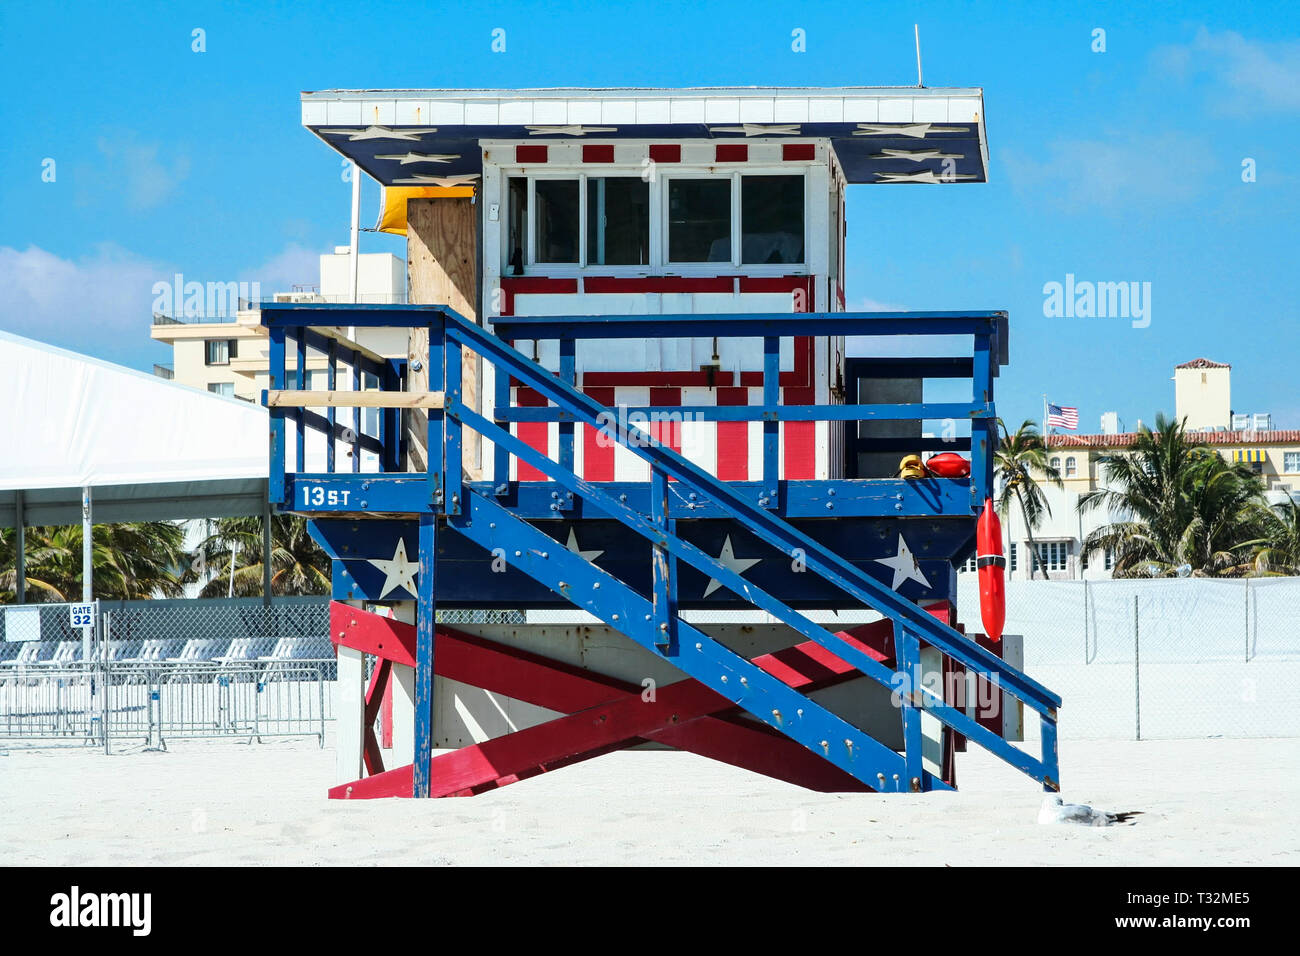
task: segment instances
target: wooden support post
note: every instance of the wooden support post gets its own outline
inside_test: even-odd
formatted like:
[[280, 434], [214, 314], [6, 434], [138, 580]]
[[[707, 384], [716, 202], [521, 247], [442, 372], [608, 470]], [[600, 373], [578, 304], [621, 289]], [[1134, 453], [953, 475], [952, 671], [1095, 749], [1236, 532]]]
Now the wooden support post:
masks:
[[[392, 690], [392, 729], [391, 766], [403, 766], [414, 762], [414, 732], [415, 710], [414, 668], [408, 664], [394, 663], [390, 683]], [[393, 619], [412, 625], [416, 625], [416, 601], [401, 601], [393, 605]]]
[[[408, 301], [414, 304], [443, 304], [471, 321], [477, 321], [477, 208], [471, 198], [408, 199], [408, 240], [407, 263]], [[408, 350], [408, 387], [412, 392], [428, 389], [428, 329], [411, 329]], [[428, 451], [425, 446], [426, 413], [412, 409], [404, 417], [406, 434], [410, 440], [407, 471], [425, 471]], [[479, 384], [479, 356], [466, 349], [462, 357], [461, 379], [464, 403], [475, 411], [482, 411]], [[466, 480], [477, 480], [481, 476], [479, 435], [470, 430], [465, 436], [462, 449]], [[416, 361], [421, 362], [421, 370], [415, 371]]]
[[363, 765], [365, 693], [364, 655], [361, 651], [339, 646], [337, 650], [336, 713], [336, 781], [341, 785], [360, 778]]

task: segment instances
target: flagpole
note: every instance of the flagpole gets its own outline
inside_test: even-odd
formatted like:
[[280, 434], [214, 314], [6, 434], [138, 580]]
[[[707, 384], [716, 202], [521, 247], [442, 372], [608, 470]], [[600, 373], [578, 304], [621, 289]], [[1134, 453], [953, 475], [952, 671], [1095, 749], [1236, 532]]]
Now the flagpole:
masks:
[[1048, 433], [1048, 427], [1047, 423], [1048, 415], [1048, 402], [1045, 392], [1043, 398], [1042, 434], [1045, 440]]

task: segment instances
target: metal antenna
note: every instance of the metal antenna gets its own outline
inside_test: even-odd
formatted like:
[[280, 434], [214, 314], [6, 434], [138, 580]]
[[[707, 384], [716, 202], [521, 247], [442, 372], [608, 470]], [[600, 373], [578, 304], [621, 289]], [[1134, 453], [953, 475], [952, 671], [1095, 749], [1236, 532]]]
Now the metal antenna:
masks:
[[923, 87], [921, 52], [919, 38], [919, 24], [914, 24], [914, 31], [917, 63], [918, 79], [918, 87]]

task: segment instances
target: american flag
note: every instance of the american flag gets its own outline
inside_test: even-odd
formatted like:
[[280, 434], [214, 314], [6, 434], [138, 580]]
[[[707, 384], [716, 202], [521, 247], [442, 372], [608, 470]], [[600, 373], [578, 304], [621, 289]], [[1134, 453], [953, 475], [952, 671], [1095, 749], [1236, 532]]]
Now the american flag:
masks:
[[1048, 402], [1047, 410], [1048, 410], [1047, 424], [1049, 428], [1054, 426], [1077, 431], [1078, 423], [1078, 407], [1062, 406]]

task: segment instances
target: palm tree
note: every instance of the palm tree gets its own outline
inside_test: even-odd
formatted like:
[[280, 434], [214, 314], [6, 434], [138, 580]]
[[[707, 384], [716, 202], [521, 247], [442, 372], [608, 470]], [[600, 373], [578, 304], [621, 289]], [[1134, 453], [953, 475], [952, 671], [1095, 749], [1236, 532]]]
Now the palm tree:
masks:
[[1038, 563], [1036, 545], [1033, 538], [1033, 531], [1051, 511], [1044, 492], [1035, 475], [1042, 474], [1045, 480], [1059, 487], [1064, 487], [1059, 472], [1049, 464], [1045, 442], [1033, 421], [1025, 420], [1012, 434], [1001, 419], [997, 419], [1002, 438], [994, 455], [995, 471], [1001, 480], [996, 505], [998, 512], [1008, 517], [1013, 498], [1017, 502], [1027, 530], [1030, 552], [1030, 578]]
[[[216, 520], [216, 530], [201, 543], [197, 551], [202, 561], [197, 560], [187, 578], [193, 580], [201, 576], [200, 568], [205, 566], [218, 572], [201, 590], [200, 597], [219, 597], [231, 592], [236, 596], [261, 596], [263, 588], [263, 526], [261, 517], [236, 517]], [[306, 519], [293, 515], [271, 515], [271, 586], [273, 595], [330, 594], [331, 564], [329, 557], [308, 535]], [[232, 552], [234, 556], [234, 572], [230, 572]]]
[[1084, 550], [1107, 549], [1115, 556], [1115, 577], [1172, 576], [1185, 566], [1198, 576], [1241, 572], [1241, 566], [1264, 541], [1261, 514], [1263, 482], [1246, 467], [1229, 464], [1211, 448], [1188, 437], [1184, 421], [1158, 416], [1155, 430], [1142, 426], [1130, 451], [1102, 459], [1107, 487], [1082, 495], [1078, 507], [1081, 514], [1104, 505], [1125, 518], [1092, 531], [1084, 542]]
[[1257, 551], [1254, 560], [1254, 570], [1261, 574], [1300, 575], [1300, 502], [1292, 499], [1260, 513], [1265, 542]]
[[[95, 525], [92, 531], [93, 594], [99, 599], [128, 600], [181, 596], [182, 590], [179, 570], [187, 560], [183, 548], [184, 530], [179, 525], [164, 521], [145, 522]], [[82, 591], [82, 526], [28, 527], [26, 546], [27, 600], [35, 602], [60, 602], [80, 599]], [[0, 602], [8, 603], [16, 597], [15, 533], [7, 532], [0, 553]]]

